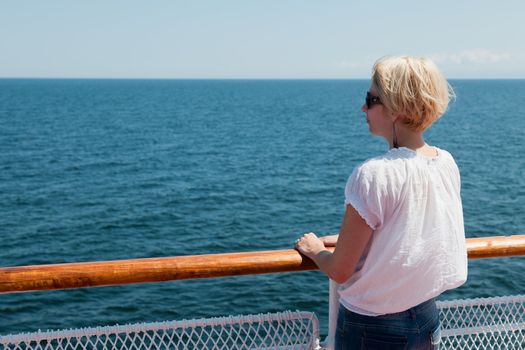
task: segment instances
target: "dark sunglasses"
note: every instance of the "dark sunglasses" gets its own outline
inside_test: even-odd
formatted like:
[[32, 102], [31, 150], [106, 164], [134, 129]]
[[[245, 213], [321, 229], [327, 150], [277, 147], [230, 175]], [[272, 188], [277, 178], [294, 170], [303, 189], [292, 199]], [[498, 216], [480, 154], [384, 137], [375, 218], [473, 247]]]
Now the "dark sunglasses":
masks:
[[367, 92], [365, 100], [366, 102], [367, 109], [370, 109], [373, 105], [380, 104], [381, 104], [380, 98], [378, 96], [374, 96], [369, 93], [371, 92]]

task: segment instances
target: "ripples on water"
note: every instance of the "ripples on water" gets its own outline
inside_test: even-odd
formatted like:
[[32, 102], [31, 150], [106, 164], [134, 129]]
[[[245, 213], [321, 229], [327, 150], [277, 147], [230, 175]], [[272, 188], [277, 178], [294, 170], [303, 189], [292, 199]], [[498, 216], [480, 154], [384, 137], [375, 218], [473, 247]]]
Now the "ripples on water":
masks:
[[[322, 234], [337, 232], [343, 212], [343, 187], [354, 165], [387, 149], [383, 140], [370, 136], [360, 107], [369, 82], [363, 81], [194, 81], [130, 80], [0, 80], [0, 192], [2, 207], [0, 265], [7, 266], [291, 248], [297, 236], [309, 230]], [[319, 271], [48, 292], [0, 295], [0, 334], [51, 328], [63, 328], [301, 309], [317, 312], [324, 327], [327, 322], [327, 281]], [[454, 154], [462, 174], [462, 192], [467, 236], [481, 236], [525, 233], [525, 171], [523, 131], [525, 127], [525, 81], [452, 81], [458, 97], [447, 114], [426, 133], [427, 141]], [[443, 299], [524, 293], [525, 281], [522, 277], [524, 258], [505, 258], [470, 262], [469, 280], [465, 286], [442, 295]]]

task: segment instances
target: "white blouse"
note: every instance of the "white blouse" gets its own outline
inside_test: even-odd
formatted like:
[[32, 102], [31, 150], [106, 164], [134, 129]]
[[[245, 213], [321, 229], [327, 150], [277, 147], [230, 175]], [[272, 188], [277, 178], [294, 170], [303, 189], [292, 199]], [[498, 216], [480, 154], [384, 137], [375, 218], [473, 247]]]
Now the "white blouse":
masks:
[[348, 309], [359, 314], [374, 316], [404, 311], [440, 294], [445, 290], [457, 287], [464, 283], [467, 277], [467, 258], [460, 188], [460, 174], [452, 155], [447, 151], [436, 148], [438, 155], [434, 157], [423, 156], [408, 148], [403, 147], [390, 150], [382, 156], [370, 159], [354, 169], [345, 187], [345, 205], [351, 204], [374, 231], [371, 239], [353, 275], [343, 284], [338, 287], [339, 302]]

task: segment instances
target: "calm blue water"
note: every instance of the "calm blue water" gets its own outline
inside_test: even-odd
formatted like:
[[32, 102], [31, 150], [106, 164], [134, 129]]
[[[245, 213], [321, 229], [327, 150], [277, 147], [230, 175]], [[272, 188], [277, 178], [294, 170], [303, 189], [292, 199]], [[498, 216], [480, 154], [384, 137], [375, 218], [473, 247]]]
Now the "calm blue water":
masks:
[[[298, 235], [308, 231], [326, 234], [337, 232], [343, 212], [343, 187], [353, 167], [367, 158], [386, 151], [386, 142], [369, 135], [364, 116], [359, 110], [368, 86], [368, 81], [212, 81], [112, 80], [0, 80], [0, 266], [9, 266], [291, 248]], [[317, 312], [324, 327], [327, 319], [328, 282], [319, 271], [73, 290], [0, 295], [0, 334], [37, 330], [266, 312], [300, 309]], [[525, 81], [488, 81], [451, 81], [458, 96], [448, 113], [426, 133], [428, 143], [447, 149], [455, 156], [462, 173], [462, 196], [468, 237], [525, 233], [525, 142]], [[471, 261], [469, 280], [465, 286], [441, 296], [445, 299], [525, 293], [524, 257]]]

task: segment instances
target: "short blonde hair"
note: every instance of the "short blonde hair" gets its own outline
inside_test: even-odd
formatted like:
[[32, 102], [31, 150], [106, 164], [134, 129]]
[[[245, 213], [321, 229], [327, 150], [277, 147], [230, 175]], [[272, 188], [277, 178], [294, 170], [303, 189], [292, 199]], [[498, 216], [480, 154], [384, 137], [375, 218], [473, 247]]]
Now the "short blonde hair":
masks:
[[420, 58], [408, 56], [400, 56], [398, 57], [383, 57], [374, 64], [372, 76], [372, 81], [376, 87], [380, 100], [387, 109], [402, 116], [404, 124], [414, 131], [423, 131], [445, 113], [450, 99], [455, 97], [452, 88], [438, 68], [432, 61], [426, 58]]

